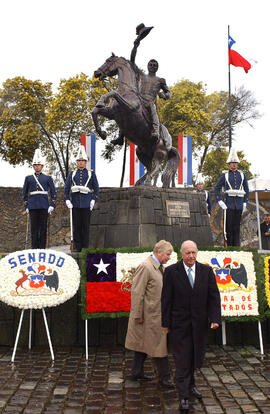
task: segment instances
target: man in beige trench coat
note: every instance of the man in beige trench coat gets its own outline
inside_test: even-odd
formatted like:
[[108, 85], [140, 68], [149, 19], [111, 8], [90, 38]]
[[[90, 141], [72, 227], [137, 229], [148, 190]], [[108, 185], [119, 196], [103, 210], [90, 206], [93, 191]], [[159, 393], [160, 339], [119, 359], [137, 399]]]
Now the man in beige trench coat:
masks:
[[168, 360], [167, 341], [166, 335], [162, 329], [161, 324], [161, 296], [163, 281], [163, 266], [170, 258], [173, 248], [171, 244], [165, 240], [161, 240], [155, 245], [153, 254], [140, 264], [136, 270], [131, 289], [131, 307], [129, 319], [128, 328], [125, 344], [126, 348], [134, 351], [134, 357], [131, 372], [131, 380], [150, 380], [153, 378], [144, 376], [144, 362], [147, 355], [153, 358], [157, 368], [159, 379], [159, 383], [163, 386], [170, 388], [174, 388], [173, 384], [170, 377], [170, 372]]

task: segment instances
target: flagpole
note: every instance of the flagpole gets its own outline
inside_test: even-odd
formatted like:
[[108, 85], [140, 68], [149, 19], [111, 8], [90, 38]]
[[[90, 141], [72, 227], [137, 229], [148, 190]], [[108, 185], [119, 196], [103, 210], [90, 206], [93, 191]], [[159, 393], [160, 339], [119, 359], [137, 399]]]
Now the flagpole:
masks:
[[[228, 103], [229, 117], [229, 150], [231, 149], [232, 143], [232, 133], [231, 120], [232, 116], [231, 111], [231, 82], [230, 69], [229, 56], [228, 59], [228, 79], [229, 97]], [[230, 31], [230, 27], [228, 24], [228, 43], [229, 41]]]

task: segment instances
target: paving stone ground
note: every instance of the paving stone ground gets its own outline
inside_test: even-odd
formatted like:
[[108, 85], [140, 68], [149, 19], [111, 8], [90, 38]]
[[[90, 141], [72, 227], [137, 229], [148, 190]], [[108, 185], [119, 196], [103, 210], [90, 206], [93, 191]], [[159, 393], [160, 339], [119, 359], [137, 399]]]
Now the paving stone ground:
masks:
[[[76, 348], [55, 350], [55, 362], [51, 361], [49, 349], [17, 350], [15, 363], [11, 363], [11, 349], [0, 348], [0, 413], [19, 414], [171, 414], [179, 413], [179, 403], [176, 390], [161, 389], [156, 380], [145, 383], [133, 382], [128, 379], [133, 353], [122, 348], [106, 349], [89, 349], [89, 358], [86, 362], [84, 349]], [[203, 395], [202, 401], [192, 400], [189, 413], [224, 414], [259, 413], [270, 414], [270, 350], [266, 350], [265, 355], [261, 356], [260, 351], [253, 347], [210, 346], [207, 352], [204, 367], [196, 373], [197, 385]], [[145, 374], [156, 375], [151, 359], [147, 359], [145, 365]], [[170, 354], [172, 377], [174, 373], [173, 359]]]

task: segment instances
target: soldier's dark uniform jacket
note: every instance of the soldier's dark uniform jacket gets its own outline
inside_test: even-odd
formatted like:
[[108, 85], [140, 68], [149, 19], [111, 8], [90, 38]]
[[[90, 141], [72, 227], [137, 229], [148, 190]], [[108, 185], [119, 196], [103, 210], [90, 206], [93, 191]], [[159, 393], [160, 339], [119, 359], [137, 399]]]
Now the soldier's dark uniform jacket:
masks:
[[249, 198], [249, 189], [247, 180], [245, 175], [242, 171], [238, 170], [234, 172], [230, 170], [228, 171], [223, 171], [216, 185], [215, 190], [215, 194], [217, 201], [221, 201], [221, 197], [220, 193], [223, 186], [224, 187], [225, 197], [225, 203], [228, 209], [232, 209], [243, 210], [243, 203], [247, 203]]
[[[68, 176], [65, 184], [64, 193], [64, 197], [65, 201], [71, 199], [74, 208], [89, 208], [91, 199], [92, 200], [93, 198], [96, 202], [99, 191], [99, 185], [96, 176], [95, 172], [91, 170], [89, 172], [86, 168], [82, 169], [83, 170], [78, 169], [73, 172], [70, 172]], [[71, 192], [71, 197], [69, 196]]]
[[[23, 197], [25, 209], [31, 210], [36, 209], [44, 209], [48, 210], [48, 207], [51, 206], [55, 208], [56, 194], [55, 186], [51, 177], [41, 173], [39, 174], [28, 175], [25, 179], [23, 190]], [[48, 193], [50, 190], [50, 196], [51, 200], [49, 204]]]

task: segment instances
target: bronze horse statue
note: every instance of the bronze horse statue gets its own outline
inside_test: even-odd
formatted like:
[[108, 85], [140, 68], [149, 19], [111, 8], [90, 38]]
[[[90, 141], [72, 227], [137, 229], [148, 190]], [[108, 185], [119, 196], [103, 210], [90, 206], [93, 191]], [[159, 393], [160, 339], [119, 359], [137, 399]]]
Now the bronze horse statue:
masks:
[[101, 115], [111, 120], [115, 120], [120, 130], [120, 136], [125, 137], [137, 146], [136, 153], [138, 158], [146, 168], [146, 173], [134, 185], [138, 185], [144, 182], [147, 185], [155, 184], [159, 174], [162, 169], [162, 165], [165, 161], [165, 167], [161, 178], [163, 187], [169, 187], [176, 173], [180, 160], [180, 156], [177, 149], [172, 146], [172, 139], [167, 129], [164, 125], [160, 124], [160, 137], [159, 142], [152, 138], [151, 133], [152, 127], [151, 118], [141, 99], [139, 89], [139, 82], [140, 76], [144, 76], [143, 72], [134, 64], [122, 57], [118, 57], [112, 54], [99, 69], [94, 72], [94, 76], [101, 80], [118, 75], [118, 85], [117, 89], [110, 92], [101, 97], [92, 111], [92, 117], [97, 132], [102, 139], [106, 139], [106, 132], [101, 129], [98, 120], [98, 115]]

